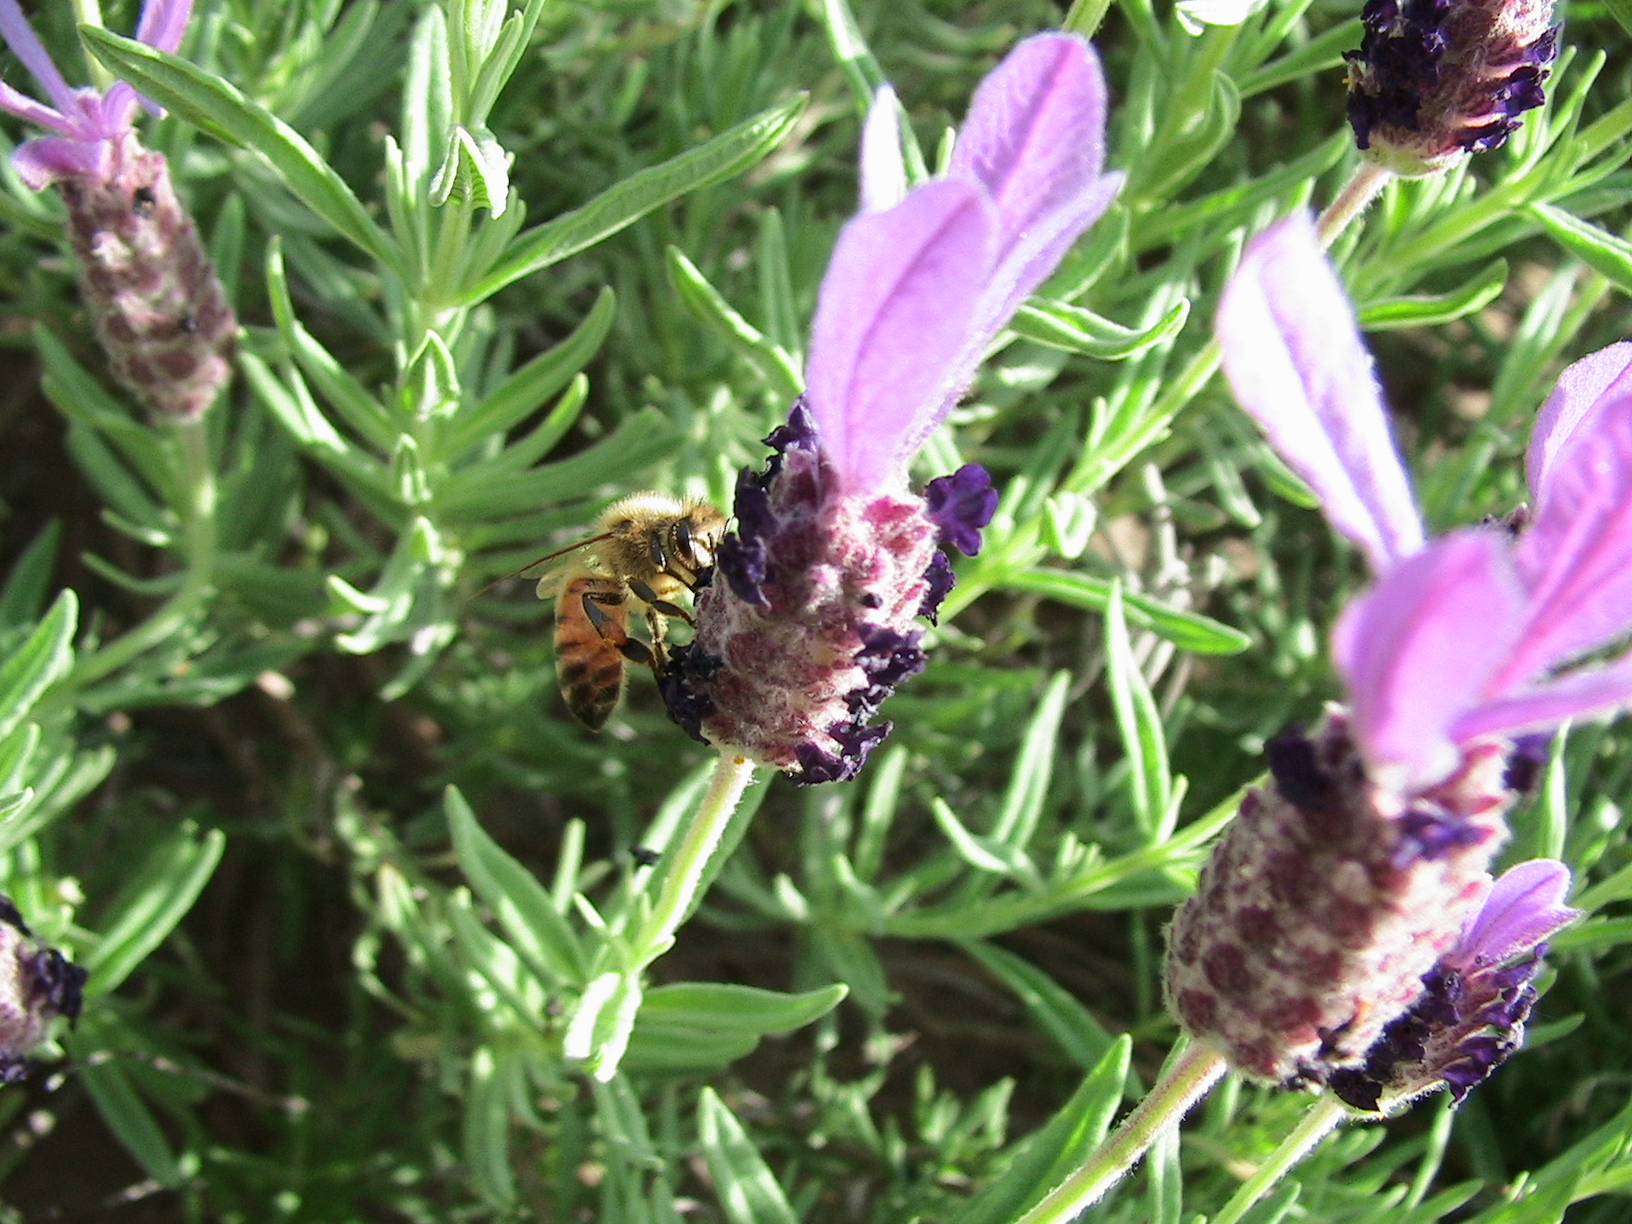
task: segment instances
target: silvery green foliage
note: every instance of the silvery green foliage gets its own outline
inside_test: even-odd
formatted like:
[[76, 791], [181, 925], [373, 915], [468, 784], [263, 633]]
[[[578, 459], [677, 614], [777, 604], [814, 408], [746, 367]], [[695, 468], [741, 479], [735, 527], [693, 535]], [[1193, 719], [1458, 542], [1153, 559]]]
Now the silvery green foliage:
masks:
[[[136, 117], [147, 147], [164, 151], [242, 326], [233, 387], [201, 424], [152, 424], [108, 376], [75, 305], [55, 203], [7, 181], [0, 286], [30, 336], [89, 502], [59, 563], [41, 543], [2, 602], [9, 659], [34, 660], [4, 734], [0, 882], [41, 936], [91, 971], [59, 1106], [89, 1096], [161, 1209], [218, 1219], [849, 1220], [1010, 1224], [1100, 1138], [1176, 1038], [1157, 986], [1159, 928], [1186, 897], [1274, 736], [1339, 693], [1327, 636], [1364, 570], [1309, 509], [1317, 498], [1232, 403], [1208, 346], [1220, 292], [1255, 234], [1338, 191], [1359, 158], [1344, 120], [1342, 56], [1364, 38], [1358, 8], [1118, 4], [1095, 36], [1109, 94], [1104, 170], [1126, 176], [1115, 202], [1016, 310], [938, 426], [877, 460], [910, 488], [978, 462], [1000, 500], [923, 645], [928, 668], [889, 703], [896, 730], [853, 781], [805, 792], [757, 781], [707, 862], [673, 949], [645, 938], [707, 783], [711, 755], [670, 724], [646, 676], [599, 738], [576, 729], [555, 700], [547, 607], [484, 584], [580, 536], [602, 505], [644, 487], [723, 503], [803, 388], [822, 276], [855, 202], [866, 109], [888, 81], [903, 111], [898, 165], [867, 189], [877, 205], [957, 171], [956, 128], [984, 76], [1020, 41], [1061, 21], [1058, 7], [500, 3], [286, 3], [198, 6], [180, 44], [80, 32], [97, 88], [122, 80], [168, 114]], [[1523, 495], [1522, 442], [1561, 369], [1625, 336], [1625, 181], [1632, 117], [1612, 26], [1572, 14], [1548, 92], [1503, 148], [1390, 192], [1334, 246], [1335, 268], [1375, 349], [1429, 533], [1510, 512]], [[1452, 1118], [1338, 1132], [1257, 1209], [1264, 1219], [1616, 1218], [1631, 1120], [1611, 1097], [1624, 1067], [1625, 735], [1617, 726], [1575, 727], [1545, 755], [1534, 795], [1513, 809], [1512, 856], [1568, 863], [1585, 919], [1554, 939], [1528, 1044]], [[1304, 1099], [1232, 1084], [1091, 1219], [1138, 1222], [1214, 1217], [1297, 1122]], [[73, 15], [49, 3], [31, 18], [58, 63], [75, 63]]]

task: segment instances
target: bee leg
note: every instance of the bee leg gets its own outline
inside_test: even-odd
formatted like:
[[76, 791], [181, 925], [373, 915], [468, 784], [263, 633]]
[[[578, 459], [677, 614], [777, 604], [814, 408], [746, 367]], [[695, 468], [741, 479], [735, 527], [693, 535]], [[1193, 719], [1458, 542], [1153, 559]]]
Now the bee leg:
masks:
[[649, 606], [648, 620], [654, 612], [666, 616], [676, 617], [691, 625], [696, 625], [693, 617], [685, 610], [674, 604], [659, 597], [646, 582], [632, 579], [629, 585], [634, 594]]
[[606, 613], [603, 607], [625, 603], [625, 595], [621, 592], [587, 592], [581, 597], [584, 614], [601, 638], [609, 643], [631, 662], [657, 670], [658, 661], [651, 648], [637, 639], [631, 638], [624, 629]]

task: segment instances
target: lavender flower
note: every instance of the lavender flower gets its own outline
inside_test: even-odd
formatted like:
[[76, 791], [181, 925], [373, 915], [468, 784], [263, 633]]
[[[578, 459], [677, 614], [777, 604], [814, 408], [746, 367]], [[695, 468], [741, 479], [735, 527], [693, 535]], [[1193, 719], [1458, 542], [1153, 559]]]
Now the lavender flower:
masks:
[[1423, 992], [1405, 1013], [1389, 1023], [1361, 1067], [1340, 1069], [1328, 1076], [1328, 1086], [1343, 1102], [1363, 1111], [1388, 1112], [1444, 1085], [1458, 1104], [1523, 1042], [1524, 1024], [1537, 998], [1533, 981], [1542, 968], [1547, 938], [1579, 917], [1581, 912], [1561, 904], [1571, 885], [1569, 870], [1560, 862], [1542, 859], [1516, 865], [1491, 884], [1482, 904], [1453, 947], [1423, 978]]
[[663, 682], [670, 711], [690, 732], [810, 782], [850, 779], [890, 727], [870, 721], [892, 688], [924, 667], [917, 616], [934, 617], [953, 580], [944, 547], [974, 554], [998, 501], [986, 471], [973, 464], [930, 482], [920, 498], [907, 488], [909, 462], [969, 384], [985, 351], [1009, 318], [1113, 199], [1122, 177], [1102, 173], [1105, 88], [1092, 47], [1077, 37], [1046, 33], [1021, 43], [979, 87], [945, 177], [906, 193], [899, 150], [899, 113], [892, 92], [881, 90], [862, 137], [861, 213], [843, 229], [820, 292], [804, 394], [768, 441], [775, 451], [763, 473], [741, 475], [734, 505], [738, 526], [718, 550], [718, 579], [699, 596], [695, 641], [676, 651]]
[[[230, 378], [237, 323], [192, 221], [174, 193], [165, 157], [141, 148], [132, 124], [140, 99], [131, 85], [118, 81], [105, 92], [69, 87], [23, 16], [16, 0], [0, 0], [0, 33], [45, 90], [54, 106], [42, 104], [0, 83], [0, 107], [54, 134], [25, 141], [14, 154], [14, 165], [25, 183], [36, 191], [56, 183], [68, 208], [68, 235], [78, 258], [80, 286], [116, 378], [160, 418], [193, 419], [206, 410]], [[149, 0], [136, 31], [138, 39], [169, 53], [178, 47], [190, 16], [192, 0]]]
[[1554, 673], [1632, 631], [1632, 345], [1615, 345], [1566, 370], [1539, 420], [1529, 460], [1534, 509], [1521, 536], [1493, 528], [1466, 528], [1427, 542], [1351, 309], [1308, 219], [1284, 221], [1252, 245], [1226, 291], [1218, 322], [1226, 372], [1236, 395], [1293, 468], [1321, 495], [1333, 525], [1367, 554], [1378, 580], [1344, 611], [1333, 635], [1333, 652], [1350, 700], [1310, 736], [1293, 733], [1270, 746], [1271, 786], [1250, 795], [1170, 931], [1168, 998], [1191, 1034], [1215, 1043], [1242, 1069], [1268, 1079], [1315, 1078], [1360, 1063], [1387, 1025], [1422, 995], [1422, 977], [1452, 946], [1487, 887], [1489, 863], [1505, 838], [1509, 758], [1516, 741], [1572, 718], [1602, 717], [1632, 700], [1632, 668], [1626, 660]]
[[0, 1083], [15, 1083], [27, 1074], [26, 1057], [47, 1038], [53, 1021], [60, 1016], [74, 1022], [80, 1014], [86, 970], [66, 962], [61, 953], [38, 942], [10, 899], [0, 895]]
[[1520, 124], [1519, 114], [1544, 102], [1543, 84], [1556, 54], [1559, 28], [1551, 26], [1553, 0], [1366, 0], [1363, 16], [1365, 31], [1361, 49], [1347, 54], [1349, 69], [1348, 114], [1360, 149], [1373, 161], [1402, 176], [1421, 176], [1442, 170], [1469, 154], [1499, 148]]

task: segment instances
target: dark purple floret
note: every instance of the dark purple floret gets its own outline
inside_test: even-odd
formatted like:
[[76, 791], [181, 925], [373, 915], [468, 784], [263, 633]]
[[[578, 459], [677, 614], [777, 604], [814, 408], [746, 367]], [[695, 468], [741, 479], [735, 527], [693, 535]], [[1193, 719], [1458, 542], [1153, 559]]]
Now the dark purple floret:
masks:
[[936, 550], [924, 574], [926, 592], [917, 614], [938, 625], [938, 615], [945, 598], [956, 584], [956, 576], [950, 560], [944, 551]]
[[31, 979], [27, 983], [31, 1003], [67, 1018], [71, 1023], [77, 1021], [81, 1013], [83, 1002], [83, 988], [89, 975], [83, 967], [70, 963], [54, 948], [44, 947], [34, 953], [28, 966]]
[[1498, 148], [1519, 125], [1522, 113], [1544, 102], [1543, 84], [1557, 49], [1558, 27], [1549, 27], [1551, 0], [1370, 0], [1362, 11], [1365, 31], [1361, 48], [1344, 56], [1349, 64], [1348, 114], [1360, 149], [1373, 151], [1379, 161], [1400, 173], [1418, 175], [1444, 168], [1461, 155]]
[[1392, 859], [1392, 866], [1402, 870], [1418, 860], [1434, 861], [1458, 850], [1479, 845], [1492, 836], [1490, 829], [1453, 814], [1416, 805], [1399, 818], [1401, 829], [1398, 845]]
[[1269, 767], [1279, 793], [1286, 801], [1307, 812], [1331, 810], [1338, 801], [1339, 781], [1321, 764], [1315, 744], [1297, 728], [1292, 728], [1269, 741], [1265, 748]]
[[1554, 733], [1549, 731], [1522, 735], [1515, 739], [1507, 760], [1503, 781], [1510, 790], [1520, 794], [1530, 793], [1538, 783], [1542, 772], [1550, 760]]
[[989, 524], [996, 510], [999, 498], [986, 468], [970, 462], [951, 475], [932, 479], [925, 487], [926, 514], [939, 530], [939, 543], [954, 547], [967, 556], [978, 555], [982, 544], [981, 529]]
[[657, 672], [657, 684], [671, 719], [697, 741], [705, 744], [709, 742], [702, 731], [702, 722], [715, 713], [715, 704], [708, 692], [708, 682], [722, 665], [720, 660], [688, 643], [669, 647], [666, 665]]

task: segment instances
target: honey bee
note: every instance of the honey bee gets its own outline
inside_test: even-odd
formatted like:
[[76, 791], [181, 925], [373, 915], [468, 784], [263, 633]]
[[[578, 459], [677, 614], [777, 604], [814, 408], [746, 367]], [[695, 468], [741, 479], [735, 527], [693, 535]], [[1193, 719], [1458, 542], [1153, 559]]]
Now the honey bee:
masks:
[[[559, 686], [570, 713], [594, 731], [604, 726], [623, 695], [627, 661], [660, 670], [666, 660], [666, 629], [669, 616], [693, 623], [690, 614], [673, 602], [682, 590], [695, 590], [703, 573], [713, 565], [715, 551], [724, 533], [726, 516], [709, 501], [681, 501], [652, 491], [621, 498], [601, 515], [594, 535], [540, 560], [578, 553], [539, 578], [538, 598], [556, 597], [556, 649]], [[632, 637], [628, 631], [631, 604], [645, 616], [649, 641]]]

